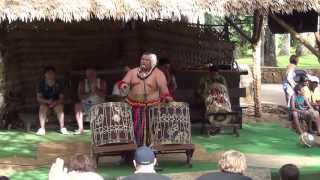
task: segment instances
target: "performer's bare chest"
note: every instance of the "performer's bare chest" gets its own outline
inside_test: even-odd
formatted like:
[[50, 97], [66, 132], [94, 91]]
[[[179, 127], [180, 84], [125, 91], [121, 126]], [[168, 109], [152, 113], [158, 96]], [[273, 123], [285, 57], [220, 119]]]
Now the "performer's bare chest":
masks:
[[135, 77], [133, 78], [131, 83], [131, 87], [134, 89], [139, 88], [137, 89], [144, 88], [145, 88], [149, 90], [156, 90], [157, 88], [156, 77], [154, 75], [150, 75], [147, 79], [143, 80], [137, 77]]

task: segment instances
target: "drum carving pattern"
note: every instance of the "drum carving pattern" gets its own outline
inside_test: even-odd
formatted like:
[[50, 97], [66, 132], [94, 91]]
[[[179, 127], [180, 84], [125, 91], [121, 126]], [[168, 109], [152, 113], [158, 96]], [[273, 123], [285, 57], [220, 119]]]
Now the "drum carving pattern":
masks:
[[108, 102], [93, 106], [90, 110], [90, 115], [92, 134], [93, 143], [98, 146], [109, 144], [122, 143], [133, 143], [134, 141], [133, 125], [132, 120], [131, 106], [126, 103], [120, 102]]
[[187, 103], [179, 102], [172, 102], [170, 103], [165, 103], [155, 106], [149, 108], [149, 127], [151, 142], [151, 144], [191, 144], [191, 127], [190, 118], [189, 107]]

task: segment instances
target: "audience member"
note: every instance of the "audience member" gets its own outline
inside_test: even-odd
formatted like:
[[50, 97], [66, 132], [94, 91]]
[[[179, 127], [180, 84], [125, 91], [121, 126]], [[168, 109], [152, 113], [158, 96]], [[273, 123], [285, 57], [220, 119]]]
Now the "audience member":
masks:
[[101, 103], [105, 101], [106, 91], [107, 86], [105, 80], [98, 78], [96, 72], [95, 68], [91, 67], [90, 67], [86, 69], [86, 78], [79, 83], [78, 90], [78, 96], [80, 100], [75, 106], [75, 115], [77, 122], [78, 126], [78, 130], [74, 133], [77, 134], [81, 134], [84, 132], [83, 123], [83, 114], [84, 112], [88, 112], [90, 108], [94, 105]]
[[96, 173], [95, 174], [96, 167], [93, 162], [89, 157], [89, 156], [81, 154], [77, 154], [73, 156], [72, 156], [70, 160], [69, 169], [64, 166], [64, 160], [59, 158], [56, 159], [56, 160], [51, 167], [49, 172], [49, 176], [48, 179], [51, 180], [99, 180], [103, 180], [103, 177]]
[[214, 172], [205, 174], [197, 178], [197, 180], [210, 180], [214, 179], [221, 180], [252, 180], [251, 178], [243, 175], [247, 167], [245, 155], [243, 153], [233, 150], [229, 150], [222, 154], [222, 156], [218, 163], [219, 163], [220, 171], [222, 172]]
[[291, 98], [294, 94], [294, 88], [296, 85], [296, 83], [294, 79], [296, 75], [295, 72], [297, 65], [299, 61], [298, 56], [294, 55], [291, 56], [289, 61], [290, 63], [287, 67], [286, 73], [283, 84], [283, 89], [285, 93], [286, 101], [288, 103], [288, 107], [290, 107], [290, 102], [289, 102]]
[[319, 110], [320, 100], [320, 90], [318, 86], [319, 82], [319, 78], [315, 76], [309, 76], [309, 81], [308, 86], [305, 86], [303, 87], [304, 95], [310, 103], [315, 109]]
[[60, 125], [60, 132], [63, 134], [68, 134], [68, 132], [64, 125], [64, 107], [63, 102], [64, 96], [62, 92], [64, 87], [62, 83], [56, 80], [56, 70], [53, 66], [49, 66], [44, 68], [44, 79], [39, 82], [37, 93], [37, 100], [40, 105], [39, 109], [39, 113], [40, 127], [37, 132], [36, 134], [41, 136], [45, 135], [46, 131], [45, 130], [45, 124], [47, 117], [47, 113], [49, 109], [53, 109], [57, 115]]
[[68, 175], [70, 179], [79, 180], [101, 180], [103, 179], [99, 174], [95, 173], [96, 169], [96, 166], [92, 159], [87, 155], [81, 154], [77, 154], [73, 156], [72, 156], [69, 163], [69, 171]]
[[134, 159], [133, 161], [135, 168], [136, 169], [135, 174], [129, 176], [123, 179], [124, 180], [169, 180], [170, 178], [156, 173], [155, 169], [154, 168], [157, 161], [155, 157], [154, 153], [150, 148], [145, 146], [140, 146], [136, 151], [134, 155]]
[[299, 171], [298, 167], [292, 164], [285, 164], [287, 165], [283, 165], [280, 169], [279, 171], [280, 179], [283, 180], [299, 180]]
[[315, 122], [317, 127], [317, 131], [319, 135], [320, 133], [320, 122], [319, 113], [313, 109], [313, 108], [309, 102], [304, 96], [304, 92], [303, 89], [304, 85], [300, 84], [298, 84], [294, 89], [295, 93], [291, 98], [290, 102], [291, 104], [290, 108], [293, 119], [293, 122], [295, 126], [298, 133], [301, 134], [305, 131], [303, 129], [300, 125], [300, 124], [299, 120], [302, 119], [307, 121], [311, 120]]
[[0, 180], [10, 180], [10, 178], [6, 176], [0, 176]]

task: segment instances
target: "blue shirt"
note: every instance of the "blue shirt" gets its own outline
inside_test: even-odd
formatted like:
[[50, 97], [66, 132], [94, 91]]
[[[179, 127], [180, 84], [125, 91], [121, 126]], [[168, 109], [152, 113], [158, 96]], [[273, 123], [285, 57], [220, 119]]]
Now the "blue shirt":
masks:
[[295, 108], [299, 110], [306, 110], [306, 105], [304, 96], [298, 95], [295, 97]]
[[62, 82], [57, 81], [51, 86], [49, 86], [45, 80], [41, 80], [38, 86], [38, 93], [40, 93], [43, 97], [43, 98], [51, 100], [58, 100], [60, 95], [60, 93], [61, 95], [64, 87]]

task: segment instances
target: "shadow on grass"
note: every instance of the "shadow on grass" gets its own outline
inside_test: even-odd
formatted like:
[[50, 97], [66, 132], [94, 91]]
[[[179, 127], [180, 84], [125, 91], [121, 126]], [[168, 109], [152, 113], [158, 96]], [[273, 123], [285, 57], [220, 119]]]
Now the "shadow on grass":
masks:
[[66, 143], [79, 142], [91, 142], [90, 132], [86, 131], [84, 135], [63, 135], [57, 132], [53, 132], [51, 131], [46, 134], [46, 136], [38, 136], [34, 133], [28, 133], [20, 131], [14, 131], [0, 131], [0, 147], [1, 145], [0, 154], [0, 158], [3, 158], [13, 156], [18, 156], [34, 158], [36, 157], [37, 149], [39, 143], [60, 142]]

